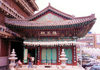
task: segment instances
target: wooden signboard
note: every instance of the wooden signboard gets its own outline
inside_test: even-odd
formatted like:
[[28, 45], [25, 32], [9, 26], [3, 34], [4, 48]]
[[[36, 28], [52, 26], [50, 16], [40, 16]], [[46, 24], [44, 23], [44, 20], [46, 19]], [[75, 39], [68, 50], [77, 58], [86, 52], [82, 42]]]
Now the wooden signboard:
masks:
[[24, 63], [27, 63], [28, 62], [27, 58], [28, 54], [28, 49], [25, 48], [24, 51]]

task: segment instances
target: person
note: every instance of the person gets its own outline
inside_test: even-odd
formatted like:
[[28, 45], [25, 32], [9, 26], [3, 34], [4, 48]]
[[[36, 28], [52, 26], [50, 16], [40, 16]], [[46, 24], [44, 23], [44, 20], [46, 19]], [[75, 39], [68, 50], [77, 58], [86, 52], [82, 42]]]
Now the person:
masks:
[[19, 59], [16, 66], [18, 67], [22, 67], [22, 63]]
[[34, 65], [34, 57], [30, 57], [32, 58], [32, 62]]
[[32, 64], [32, 57], [31, 59], [30, 54], [28, 54], [28, 64], [29, 62], [28, 68], [31, 67], [32, 68], [33, 67]]

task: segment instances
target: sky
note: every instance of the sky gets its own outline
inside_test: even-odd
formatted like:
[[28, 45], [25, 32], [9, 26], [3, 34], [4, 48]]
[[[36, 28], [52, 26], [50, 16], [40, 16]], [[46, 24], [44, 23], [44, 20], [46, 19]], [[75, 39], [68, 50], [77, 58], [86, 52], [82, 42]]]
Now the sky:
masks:
[[65, 13], [76, 16], [77, 17], [90, 16], [88, 15], [95, 14], [96, 18], [96, 22], [93, 27], [92, 26], [91, 32], [98, 34], [100, 34], [100, 0], [36, 0], [36, 2], [39, 7], [39, 11], [40, 11], [48, 6], [50, 2], [51, 6], [52, 6], [57, 9]]

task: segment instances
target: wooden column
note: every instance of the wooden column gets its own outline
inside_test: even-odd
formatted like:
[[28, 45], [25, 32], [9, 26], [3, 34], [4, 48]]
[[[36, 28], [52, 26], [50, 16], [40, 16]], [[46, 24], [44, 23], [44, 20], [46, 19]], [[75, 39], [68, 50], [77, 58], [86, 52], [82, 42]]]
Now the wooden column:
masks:
[[39, 45], [37, 49], [38, 49], [38, 53], [37, 51], [38, 54], [37, 63], [38, 66], [41, 62], [41, 49]]
[[7, 41], [9, 42], [8, 47], [8, 58], [10, 56], [11, 48], [11, 41]]
[[61, 49], [59, 45], [58, 47], [58, 51], [57, 49], [58, 53], [57, 57], [58, 55], [57, 59], [58, 58], [57, 63], [59, 66], [60, 62], [60, 59], [59, 61], [60, 55], [60, 51], [61, 53], [60, 49]]
[[[7, 41], [9, 42], [8, 45], [8, 58], [10, 56], [11, 48], [11, 41]], [[8, 59], [8, 63], [9, 65], [9, 61]]]
[[0, 39], [0, 58], [1, 56], [1, 37]]

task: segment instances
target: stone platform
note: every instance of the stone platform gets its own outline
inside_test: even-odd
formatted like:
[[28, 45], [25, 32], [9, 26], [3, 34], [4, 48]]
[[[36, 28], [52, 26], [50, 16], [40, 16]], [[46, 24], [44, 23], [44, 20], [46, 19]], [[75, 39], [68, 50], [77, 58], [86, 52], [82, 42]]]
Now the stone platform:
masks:
[[28, 65], [23, 65], [21, 68], [19, 67], [16, 68], [16, 70], [86, 70], [80, 66], [66, 66], [66, 68], [62, 69], [60, 65], [33, 65], [33, 68], [28, 68]]

